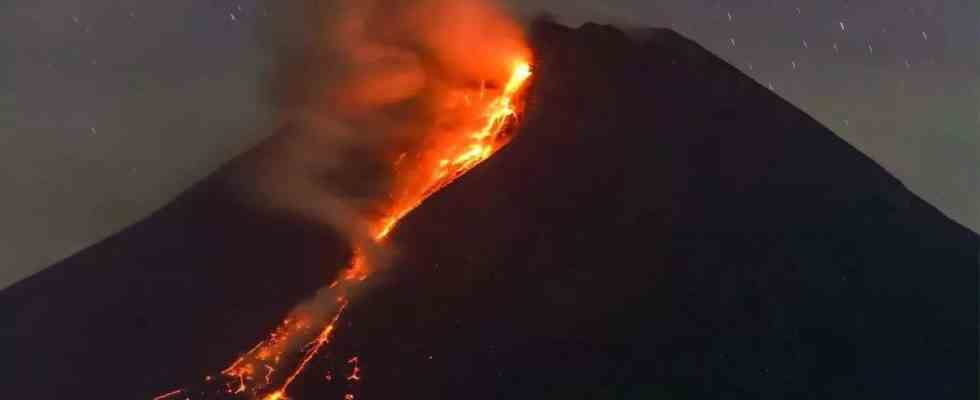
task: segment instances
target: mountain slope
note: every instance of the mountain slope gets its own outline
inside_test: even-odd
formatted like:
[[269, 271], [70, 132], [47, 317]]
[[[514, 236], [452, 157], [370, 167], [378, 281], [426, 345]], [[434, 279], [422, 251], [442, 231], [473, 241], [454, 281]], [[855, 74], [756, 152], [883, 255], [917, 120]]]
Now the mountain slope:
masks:
[[[293, 399], [340, 398], [349, 391], [359, 398], [790, 398], [976, 398], [978, 237], [913, 195], [881, 167], [803, 113], [697, 45], [669, 30], [649, 30], [631, 38], [613, 28], [588, 24], [576, 30], [543, 21], [534, 25], [535, 75], [524, 117], [514, 142], [409, 214], [391, 237], [399, 252], [397, 264], [352, 304], [329, 350], [289, 389]], [[257, 212], [225, 192], [224, 170], [142, 224], [0, 293], [0, 309], [16, 321], [2, 331], [0, 354], [9, 354], [3, 386], [39, 398], [87, 397], [90, 392], [125, 398], [151, 395], [211, 373], [263, 335], [290, 306], [323, 283], [348, 254], [333, 235], [290, 218]], [[350, 372], [345, 360], [358, 355], [363, 381], [324, 378]]]
[[209, 177], [148, 218], [0, 292], [0, 314], [10, 318], [0, 328], [0, 354], [5, 354], [0, 382], [8, 396], [45, 399], [88, 398], [98, 394], [108, 398], [141, 398], [169, 390], [174, 386], [197, 381], [226, 367], [238, 354], [266, 336], [295, 304], [305, 299], [331, 279], [348, 257], [347, 245], [331, 231], [289, 215], [265, 211], [244, 200], [232, 177], [263, 149], [259, 148]]
[[[635, 41], [615, 29], [590, 24], [574, 30], [542, 22], [535, 27], [536, 75], [527, 113], [515, 142], [426, 203], [403, 222], [393, 239], [404, 254], [389, 283], [355, 305], [349, 318], [355, 326], [338, 334], [338, 345], [362, 357], [365, 397], [427, 392], [441, 398], [791, 398], [916, 398], [928, 395], [949, 398], [974, 398], [976, 393], [978, 238], [908, 191], [886, 171], [811, 118], [700, 47], [668, 30], [651, 30]], [[323, 382], [307, 386], [315, 394]]]

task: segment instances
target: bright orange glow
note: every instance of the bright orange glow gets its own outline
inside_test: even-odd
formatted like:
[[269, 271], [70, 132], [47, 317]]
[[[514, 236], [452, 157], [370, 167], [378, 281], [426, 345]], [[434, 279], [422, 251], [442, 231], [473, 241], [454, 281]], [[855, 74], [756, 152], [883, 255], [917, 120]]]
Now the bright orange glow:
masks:
[[[509, 122], [514, 121], [520, 111], [519, 96], [531, 74], [531, 65], [523, 60], [515, 60], [509, 78], [494, 98], [484, 98], [490, 90], [481, 82], [478, 102], [467, 96], [466, 106], [469, 113], [474, 113], [480, 123], [472, 129], [445, 133], [436, 147], [424, 149], [426, 154], [416, 158], [420, 163], [414, 168], [407, 168], [406, 154], [401, 154], [393, 164], [399, 173], [405, 167], [400, 186], [396, 186], [388, 210], [369, 225], [373, 239], [380, 244], [385, 240], [400, 220], [430, 196], [492, 155], [509, 141], [508, 130]], [[331, 318], [322, 326], [315, 316], [299, 308], [282, 322], [270, 335], [236, 360], [222, 372], [224, 383], [220, 390], [227, 394], [243, 394], [247, 397], [268, 400], [285, 400], [288, 387], [299, 376], [318, 353], [329, 341], [338, 321], [349, 303], [349, 295], [343, 293], [337, 297], [337, 306]], [[329, 286], [329, 290], [338, 290], [344, 293], [370, 276], [371, 267], [363, 249], [354, 247], [351, 262], [338, 279]], [[347, 381], [359, 381], [361, 377], [358, 357], [347, 360], [354, 368]], [[299, 356], [290, 353], [301, 340], [308, 340]], [[167, 398], [184, 392], [177, 390], [157, 398]]]

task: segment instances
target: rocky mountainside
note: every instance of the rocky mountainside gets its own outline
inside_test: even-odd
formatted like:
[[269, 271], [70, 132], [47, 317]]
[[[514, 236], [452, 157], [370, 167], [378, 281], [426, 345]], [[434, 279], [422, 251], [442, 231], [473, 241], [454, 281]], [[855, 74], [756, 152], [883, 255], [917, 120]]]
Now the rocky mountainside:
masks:
[[[977, 398], [979, 238], [907, 190], [896, 178], [810, 117], [693, 42], [667, 29], [626, 33], [590, 23], [575, 30], [542, 20], [534, 25], [535, 77], [519, 132], [511, 144], [423, 204], [397, 227], [390, 240], [398, 249], [397, 264], [352, 304], [329, 350], [290, 389], [291, 398], [439, 398], [614, 398], [618, 399], [767, 398]], [[0, 329], [0, 354], [6, 354], [0, 386], [35, 398], [143, 398], [212, 373], [264, 335], [292, 305], [325, 283], [350, 254], [333, 234], [291, 217], [257, 212], [234, 198], [219, 172], [149, 219], [0, 293], [0, 310], [13, 318]], [[342, 379], [351, 356], [359, 358], [361, 381]]]

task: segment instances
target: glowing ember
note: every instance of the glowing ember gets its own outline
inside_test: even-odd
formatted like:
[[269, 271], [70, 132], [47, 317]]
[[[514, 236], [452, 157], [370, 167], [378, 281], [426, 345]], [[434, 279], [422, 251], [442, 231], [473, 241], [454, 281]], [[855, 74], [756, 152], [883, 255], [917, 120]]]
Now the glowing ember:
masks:
[[[284, 400], [289, 386], [304, 370], [309, 363], [329, 341], [338, 321], [349, 303], [349, 290], [368, 277], [371, 272], [363, 249], [354, 247], [351, 262], [339, 279], [330, 285], [328, 289], [342, 292], [336, 298], [337, 305], [331, 317], [319, 316], [300, 308], [287, 318], [264, 340], [260, 342], [222, 371], [222, 379], [213, 380], [209, 376], [206, 380], [219, 394], [267, 400]], [[474, 110], [480, 113], [481, 126], [474, 129], [451, 133], [449, 138], [433, 148], [427, 150], [418, 168], [406, 173], [409, 177], [395, 192], [388, 210], [369, 225], [374, 241], [382, 243], [400, 220], [428, 197], [491, 156], [508, 142], [508, 123], [514, 120], [519, 113], [518, 96], [531, 75], [531, 65], [523, 60], [514, 61], [509, 79], [496, 97], [484, 99], [487, 89], [485, 83], [481, 83], [478, 105], [483, 108]], [[192, 393], [185, 390], [176, 390], [157, 397], [156, 400], [191, 397]], [[361, 380], [358, 357], [353, 357], [348, 360], [353, 370], [347, 381]], [[405, 164], [406, 154], [401, 154], [393, 164], [397, 169]], [[467, 96], [466, 107], [474, 107], [474, 101]], [[301, 354], [291, 354], [290, 349], [302, 348]], [[346, 398], [353, 399], [353, 394], [347, 394]], [[333, 377], [327, 374], [327, 381]]]
[[352, 365], [353, 369], [351, 375], [347, 377], [347, 380], [352, 381], [359, 381], [361, 378], [360, 374], [359, 361], [359, 357], [355, 356], [349, 359], [348, 359], [347, 363]]
[[178, 390], [174, 390], [170, 392], [154, 397], [153, 400], [162, 400], [172, 398], [178, 395], [183, 393], [183, 390], [179, 389]]

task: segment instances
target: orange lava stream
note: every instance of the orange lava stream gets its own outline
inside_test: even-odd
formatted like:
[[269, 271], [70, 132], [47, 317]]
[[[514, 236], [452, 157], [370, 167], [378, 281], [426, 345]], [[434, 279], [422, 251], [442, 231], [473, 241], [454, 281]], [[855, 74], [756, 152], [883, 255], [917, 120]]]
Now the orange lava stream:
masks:
[[349, 302], [342, 298], [338, 300], [342, 304], [335, 315], [314, 340], [309, 344], [302, 360], [289, 376], [285, 380], [281, 387], [264, 398], [264, 400], [277, 400], [286, 399], [285, 392], [288, 387], [299, 375], [325, 344], [329, 343], [330, 336], [335, 328], [336, 324]]
[[[387, 212], [369, 227], [375, 242], [382, 243], [400, 220], [430, 196], [489, 157], [508, 142], [507, 132], [508, 122], [516, 118], [518, 113], [518, 96], [531, 74], [531, 65], [523, 60], [516, 60], [513, 65], [510, 77], [498, 96], [489, 101], [484, 109], [482, 126], [454, 143], [449, 143], [440, 148], [430, 150], [429, 158], [435, 160], [427, 172], [424, 164], [421, 176], [412, 181], [412, 187], [406, 188], [394, 198]], [[295, 312], [283, 321], [269, 336], [240, 357], [221, 373], [229, 380], [222, 390], [231, 395], [244, 394], [265, 400], [286, 400], [286, 389], [304, 370], [311, 361], [329, 341], [339, 319], [349, 303], [348, 292], [353, 286], [367, 278], [371, 272], [364, 250], [354, 247], [352, 260], [341, 277], [329, 286], [344, 293], [337, 297], [338, 306], [329, 322], [303, 348], [302, 357], [278, 387], [268, 392], [270, 376], [274, 375], [278, 365], [286, 358], [295, 341], [312, 335], [317, 322], [313, 316]], [[184, 392], [178, 390], [159, 397], [164, 399]], [[354, 376], [359, 379], [356, 369]]]

